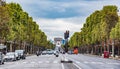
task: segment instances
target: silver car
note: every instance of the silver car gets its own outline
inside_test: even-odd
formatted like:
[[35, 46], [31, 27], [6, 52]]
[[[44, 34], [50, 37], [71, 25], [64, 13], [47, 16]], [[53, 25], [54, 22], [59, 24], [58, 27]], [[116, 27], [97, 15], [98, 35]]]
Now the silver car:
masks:
[[4, 56], [5, 61], [16, 61], [16, 57], [15, 52], [8, 52], [5, 56], [5, 58]]

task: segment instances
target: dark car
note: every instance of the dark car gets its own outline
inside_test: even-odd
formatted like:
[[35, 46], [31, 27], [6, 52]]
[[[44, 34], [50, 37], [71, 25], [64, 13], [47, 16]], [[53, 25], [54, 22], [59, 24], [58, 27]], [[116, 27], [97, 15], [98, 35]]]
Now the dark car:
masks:
[[36, 55], [38, 56], [41, 55], [42, 51], [36, 51]]
[[55, 50], [54, 53], [54, 54], [57, 58], [59, 55], [59, 51]]
[[2, 52], [0, 52], [0, 65], [3, 64], [4, 64], [4, 58]]
[[15, 53], [19, 53], [17, 54], [19, 55], [21, 59], [26, 59], [26, 55], [24, 50], [15, 50]]

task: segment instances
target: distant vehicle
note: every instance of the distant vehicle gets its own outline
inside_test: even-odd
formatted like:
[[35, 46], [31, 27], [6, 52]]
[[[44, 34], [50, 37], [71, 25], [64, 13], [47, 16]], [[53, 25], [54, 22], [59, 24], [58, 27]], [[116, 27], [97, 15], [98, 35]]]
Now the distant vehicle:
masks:
[[15, 50], [15, 53], [19, 53], [17, 54], [19, 55], [21, 59], [26, 59], [26, 55], [24, 50]]
[[16, 57], [15, 52], [10, 52], [6, 53], [5, 58], [4, 56], [5, 61], [16, 61]]
[[47, 51], [42, 51], [42, 55], [46, 55], [47, 53]]
[[69, 54], [74, 54], [74, 51], [73, 50], [69, 50], [68, 53]]
[[47, 54], [52, 55], [54, 54], [54, 50], [47, 50]]
[[4, 53], [0, 52], [0, 65], [5, 63], [4, 62], [3, 54]]
[[54, 54], [54, 50], [50, 49], [46, 49], [48, 50], [44, 50], [42, 53], [42, 55], [50, 55]]
[[59, 51], [55, 50], [54, 53], [54, 54], [57, 58], [59, 55]]
[[36, 55], [38, 56], [41, 55], [41, 51], [36, 51]]

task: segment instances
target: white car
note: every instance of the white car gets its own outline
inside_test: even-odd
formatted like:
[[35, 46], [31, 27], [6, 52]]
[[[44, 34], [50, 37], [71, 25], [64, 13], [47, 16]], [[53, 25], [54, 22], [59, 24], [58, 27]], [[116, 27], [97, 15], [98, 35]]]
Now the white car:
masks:
[[16, 61], [16, 57], [15, 52], [8, 52], [5, 56], [5, 58], [4, 56], [5, 61]]

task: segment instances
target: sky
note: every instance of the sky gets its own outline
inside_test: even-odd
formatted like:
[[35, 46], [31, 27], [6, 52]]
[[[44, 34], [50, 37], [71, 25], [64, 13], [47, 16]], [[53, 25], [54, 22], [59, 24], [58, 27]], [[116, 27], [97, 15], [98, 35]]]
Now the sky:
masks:
[[71, 31], [70, 32], [70, 37], [72, 36], [74, 32], [80, 32], [80, 30], [83, 26], [83, 24], [84, 24], [87, 17], [95, 11], [98, 10], [100, 10], [104, 7], [102, 6], [109, 5], [116, 5], [120, 11], [120, 0], [6, 0], [7, 3], [13, 2], [18, 3], [22, 6], [23, 10], [27, 12], [32, 18], [33, 16], [34, 21], [36, 21], [42, 31], [44, 31], [48, 38], [48, 40], [52, 40], [56, 37], [59, 37], [64, 38], [64, 32], [67, 30]]

